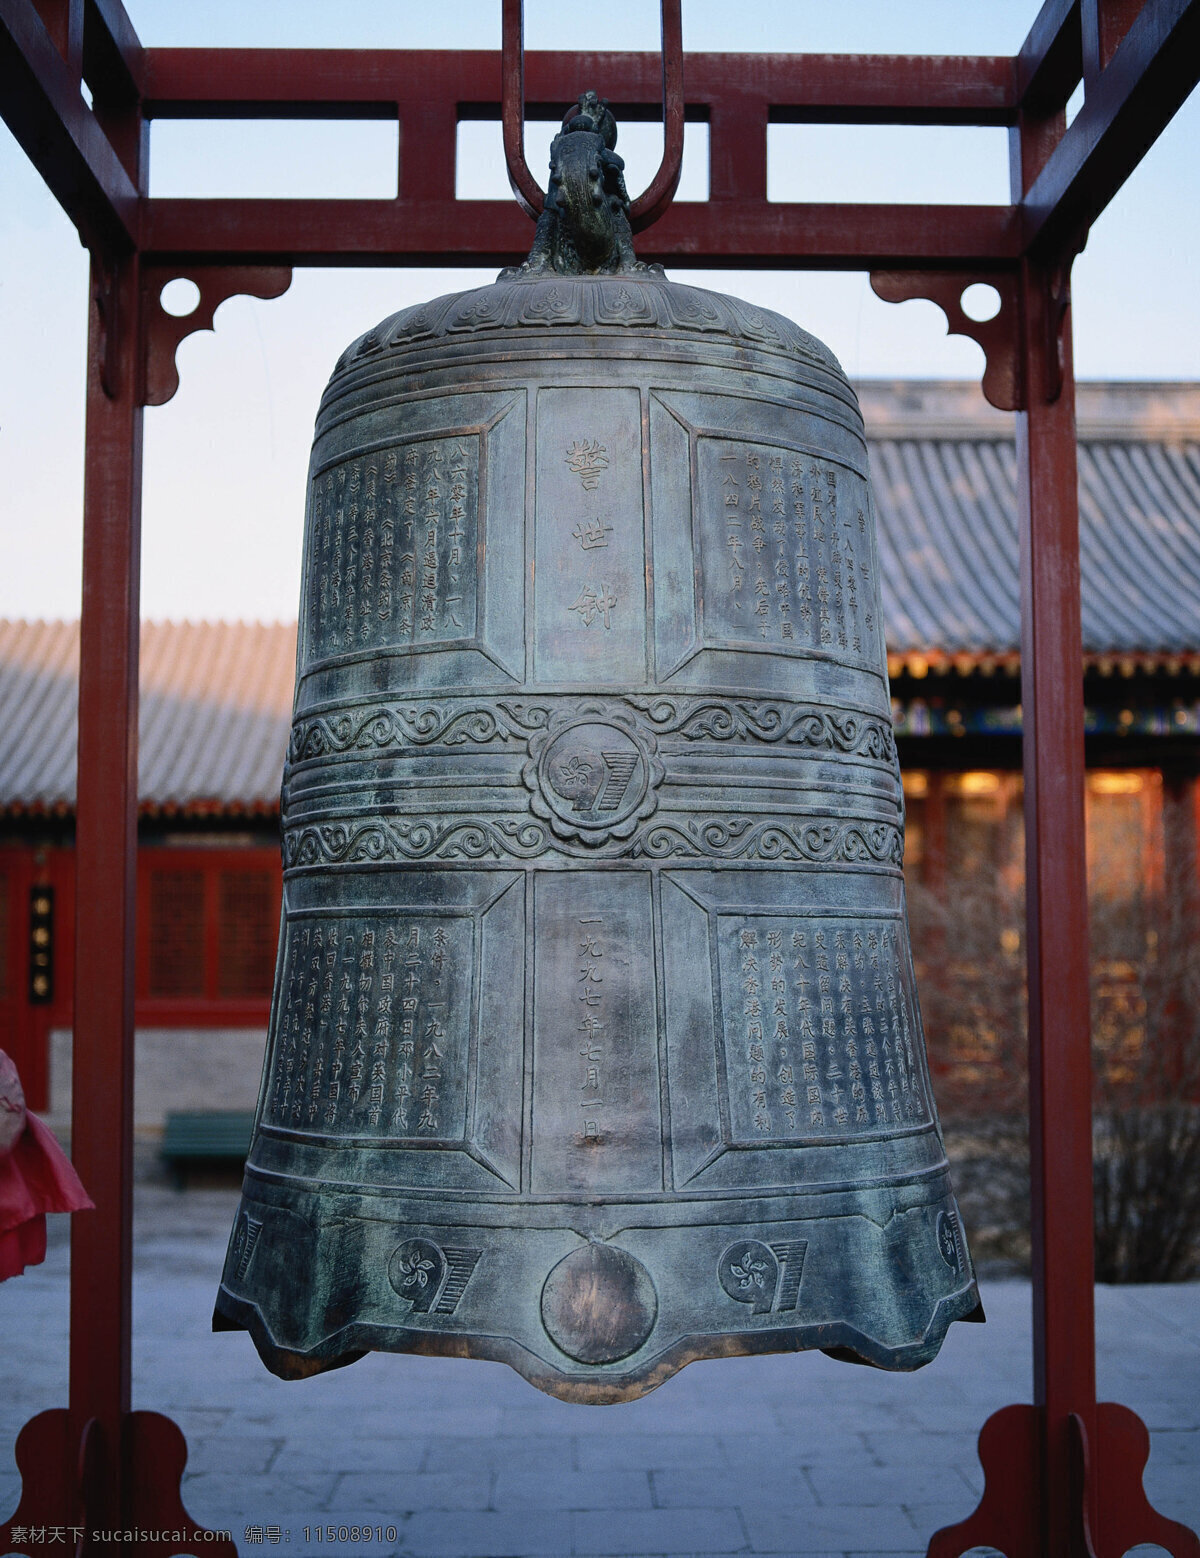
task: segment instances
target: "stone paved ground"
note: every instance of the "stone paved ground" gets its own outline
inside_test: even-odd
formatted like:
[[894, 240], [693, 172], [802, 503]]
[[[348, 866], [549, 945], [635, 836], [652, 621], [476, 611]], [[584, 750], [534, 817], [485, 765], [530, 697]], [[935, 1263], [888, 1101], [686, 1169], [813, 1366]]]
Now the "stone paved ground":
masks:
[[[981, 1488], [974, 1436], [986, 1415], [1010, 1401], [1029, 1399], [1028, 1283], [1001, 1280], [983, 1285], [989, 1325], [953, 1327], [939, 1360], [915, 1376], [891, 1376], [807, 1354], [694, 1364], [643, 1401], [609, 1408], [571, 1407], [541, 1395], [502, 1365], [373, 1355], [343, 1371], [288, 1385], [266, 1374], [244, 1335], [209, 1333], [212, 1300], [236, 1197], [231, 1191], [141, 1187], [138, 1192], [134, 1405], [166, 1412], [182, 1425], [191, 1446], [184, 1498], [195, 1519], [232, 1530], [243, 1554], [362, 1552], [346, 1538], [317, 1539], [317, 1526], [395, 1526], [397, 1536], [368, 1550], [412, 1558], [616, 1558], [922, 1554], [931, 1531], [971, 1512]], [[1153, 1431], [1146, 1488], [1163, 1513], [1200, 1525], [1200, 1284], [1097, 1290], [1100, 1395], [1135, 1407]], [[19, 1426], [32, 1412], [65, 1403], [66, 1251], [61, 1219], [45, 1266], [0, 1288], [0, 1517], [15, 1506], [18, 1488], [10, 1450]], [[279, 1545], [245, 1541], [246, 1526], [280, 1527]]]

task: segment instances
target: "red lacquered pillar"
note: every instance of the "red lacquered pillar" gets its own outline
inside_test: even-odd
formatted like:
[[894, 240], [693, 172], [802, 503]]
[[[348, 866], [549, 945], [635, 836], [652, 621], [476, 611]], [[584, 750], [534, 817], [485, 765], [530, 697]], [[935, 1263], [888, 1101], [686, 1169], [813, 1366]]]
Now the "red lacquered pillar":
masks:
[[1089, 1439], [1094, 1438], [1095, 1400], [1090, 1029], [1077, 470], [1070, 321], [1059, 312], [1067, 275], [1027, 260], [1021, 271], [1021, 347], [1027, 409], [1017, 415], [1017, 473], [1022, 595], [1022, 685], [1028, 970], [1030, 1129], [1032, 1212], [1034, 1397], [1042, 1416], [1041, 1499], [1044, 1552], [1073, 1554], [1079, 1533], [1077, 1476], [1072, 1470], [1070, 1415], [1077, 1414]]

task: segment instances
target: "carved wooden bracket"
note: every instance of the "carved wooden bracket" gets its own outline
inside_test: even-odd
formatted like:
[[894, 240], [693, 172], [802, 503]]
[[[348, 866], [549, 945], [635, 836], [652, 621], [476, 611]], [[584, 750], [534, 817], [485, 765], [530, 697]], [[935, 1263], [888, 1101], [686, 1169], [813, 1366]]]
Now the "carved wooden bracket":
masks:
[[[1200, 1539], [1187, 1527], [1156, 1512], [1150, 1504], [1141, 1483], [1150, 1448], [1148, 1429], [1133, 1411], [1116, 1403], [1099, 1403], [1095, 1409], [1095, 1432], [1091, 1443], [1081, 1416], [1072, 1413], [1068, 1421], [1071, 1455], [1068, 1493], [1073, 1558], [1119, 1558], [1131, 1547], [1145, 1543], [1157, 1544], [1175, 1558], [1200, 1558]], [[1042, 1409], [1025, 1403], [1004, 1407], [986, 1421], [979, 1435], [978, 1453], [985, 1476], [985, 1491], [974, 1513], [965, 1520], [933, 1533], [927, 1549], [927, 1558], [955, 1558], [980, 1546], [998, 1547], [1008, 1558], [1039, 1558], [1045, 1553], [1039, 1461], [1043, 1450]], [[1095, 1503], [1095, 1524], [1089, 1517], [1089, 1505]]]
[[[1015, 269], [968, 271], [925, 270], [874, 271], [869, 274], [873, 290], [882, 300], [895, 303], [918, 298], [934, 302], [946, 315], [949, 333], [967, 336], [983, 348], [986, 360], [982, 383], [985, 398], [998, 409], [1012, 411], [1025, 409], [1027, 403], [1020, 362], [1018, 322], [1018, 278]], [[965, 314], [961, 301], [965, 289], [979, 282], [994, 287], [1002, 300], [996, 316], [985, 321], [975, 321]]]
[[[179, 344], [189, 335], [201, 329], [212, 329], [215, 312], [223, 302], [238, 294], [269, 300], [282, 295], [289, 288], [293, 275], [290, 267], [249, 265], [205, 267], [171, 267], [156, 264], [143, 269], [141, 287], [142, 330], [145, 347], [142, 404], [153, 406], [166, 404], [180, 387], [175, 355]], [[172, 315], [162, 306], [161, 293], [167, 283], [176, 279], [190, 280], [199, 288], [200, 296], [193, 312], [181, 317]]]

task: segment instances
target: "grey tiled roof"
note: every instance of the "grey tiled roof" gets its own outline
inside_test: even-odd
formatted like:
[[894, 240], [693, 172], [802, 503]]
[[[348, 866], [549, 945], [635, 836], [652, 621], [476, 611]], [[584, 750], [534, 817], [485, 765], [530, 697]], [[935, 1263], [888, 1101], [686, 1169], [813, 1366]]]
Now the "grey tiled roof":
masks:
[[[276, 806], [292, 708], [296, 625], [235, 622], [144, 623], [141, 631], [141, 699], [139, 729], [139, 789], [143, 808], [189, 811], [270, 811]], [[0, 620], [0, 810], [72, 810], [75, 796], [78, 621], [30, 622]]]
[[[1019, 576], [1014, 447], [996, 440], [882, 439], [871, 445], [872, 476], [877, 505], [881, 574], [888, 645], [893, 654], [920, 651], [1015, 654], [1020, 634]], [[1093, 655], [1186, 654], [1200, 649], [1200, 443], [1125, 443], [1081, 440], [1079, 453], [1083, 649]]]
[[[1019, 582], [1012, 419], [983, 405], [976, 386], [910, 383], [858, 385], [871, 445], [889, 662], [893, 673], [916, 660], [955, 660], [963, 667], [992, 658], [1013, 661], [1019, 644]], [[1133, 662], [1200, 674], [1200, 385], [1083, 385], [1078, 396], [1084, 651], [1101, 666]], [[154, 810], [267, 812], [276, 806], [293, 693], [295, 624], [199, 623], [143, 624], [139, 783], [143, 808]], [[0, 621], [0, 810], [70, 810], [74, 803], [78, 623]]]

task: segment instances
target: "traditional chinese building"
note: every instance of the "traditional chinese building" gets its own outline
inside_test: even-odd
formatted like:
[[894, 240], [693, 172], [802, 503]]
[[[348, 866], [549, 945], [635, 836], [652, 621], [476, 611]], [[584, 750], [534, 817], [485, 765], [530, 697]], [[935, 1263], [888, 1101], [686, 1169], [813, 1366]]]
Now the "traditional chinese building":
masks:
[[[1011, 417], [987, 407], [973, 384], [871, 383], [859, 386], [871, 447], [893, 708], [908, 807], [906, 871], [930, 1049], [950, 1109], [1007, 1100], [1019, 1083], [1023, 996], [1019, 584]], [[1096, 1037], [1116, 1070], [1133, 1064], [1142, 1046], [1185, 1038], [1183, 988], [1195, 973], [1200, 737], [1200, 385], [1082, 385], [1078, 395], [1089, 847]], [[138, 1124], [153, 1128], [168, 1108], [253, 1106], [274, 969], [280, 894], [278, 791], [293, 692], [294, 624], [146, 623], [143, 628], [136, 994]], [[74, 901], [73, 836], [77, 622], [0, 622], [0, 1044], [17, 1058], [31, 1102], [61, 1116], [69, 1103]], [[584, 485], [597, 478], [604, 450], [580, 442], [571, 467]], [[570, 608], [601, 632], [612, 603], [595, 590]], [[604, 545], [581, 519], [580, 546]]]

